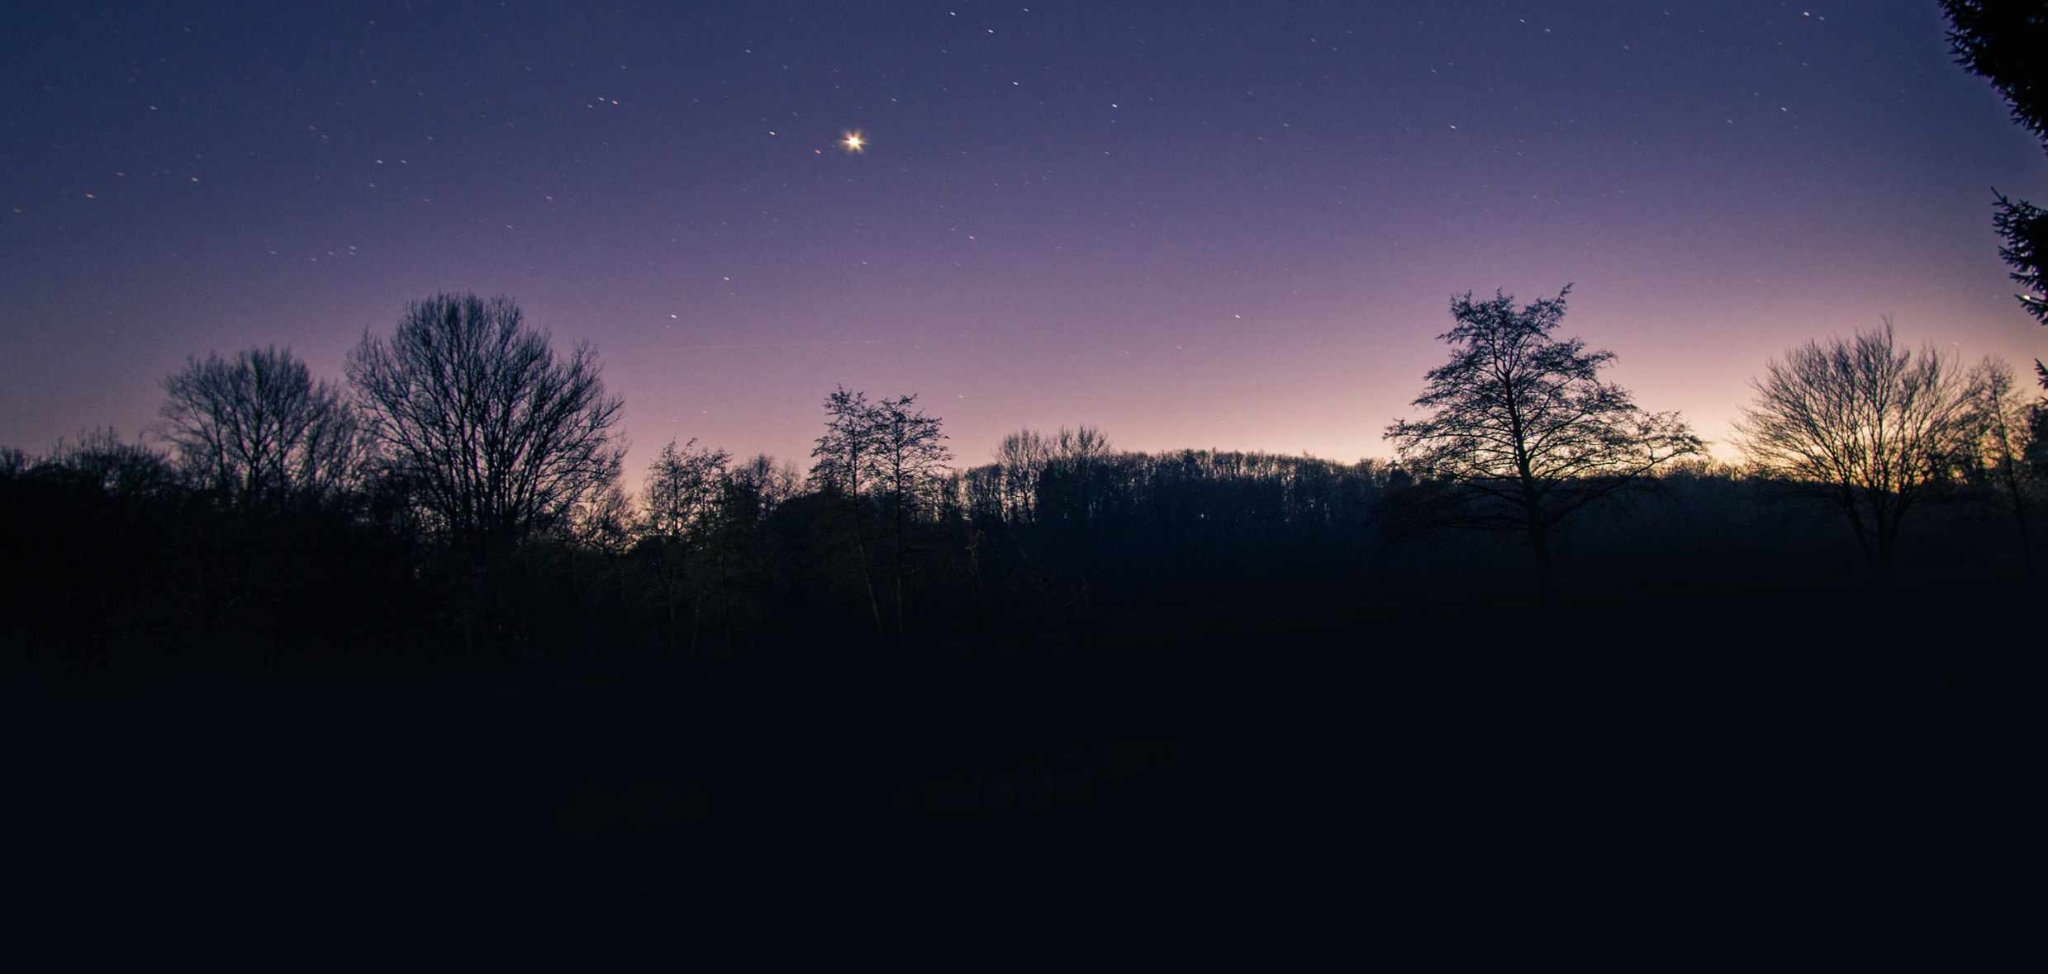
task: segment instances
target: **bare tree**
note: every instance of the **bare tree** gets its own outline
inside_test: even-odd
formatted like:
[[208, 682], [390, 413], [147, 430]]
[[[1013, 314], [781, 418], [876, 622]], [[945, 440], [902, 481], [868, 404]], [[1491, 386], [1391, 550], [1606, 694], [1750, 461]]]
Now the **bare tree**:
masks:
[[895, 565], [895, 612], [899, 639], [903, 634], [911, 522], [938, 500], [951, 454], [943, 445], [940, 420], [917, 409], [915, 394], [870, 403], [865, 394], [840, 387], [826, 398], [827, 428], [813, 449], [814, 464], [810, 479], [818, 488], [842, 500], [852, 522], [854, 546], [873, 619], [879, 635], [884, 629], [868, 562], [868, 541], [863, 525], [867, 502], [877, 503], [888, 517]]
[[313, 380], [306, 365], [287, 349], [272, 347], [245, 349], [230, 360], [215, 354], [189, 359], [184, 368], [163, 380], [167, 399], [161, 411], [182, 472], [196, 484], [237, 506], [246, 507], [294, 498], [323, 498], [352, 487], [362, 467], [361, 439], [354, 412], [330, 383]]
[[730, 475], [731, 486], [738, 488], [748, 497], [753, 518], [764, 519], [783, 503], [795, 496], [802, 481], [801, 475], [794, 465], [786, 461], [778, 463], [774, 458], [766, 454], [758, 454], [751, 459], [733, 468]]
[[1072, 462], [1085, 462], [1105, 456], [1110, 452], [1110, 444], [1107, 438], [1098, 428], [1086, 424], [1072, 428], [1062, 426], [1053, 439], [1053, 453], [1056, 458]]
[[1569, 285], [1556, 296], [1518, 308], [1509, 294], [1475, 302], [1470, 292], [1452, 299], [1453, 329], [1438, 337], [1453, 347], [1450, 362], [1427, 372], [1428, 388], [1412, 405], [1432, 411], [1422, 421], [1399, 420], [1386, 430], [1405, 466], [1456, 493], [1460, 524], [1525, 532], [1535, 559], [1539, 585], [1546, 600], [1553, 595], [1550, 542], [1557, 524], [1585, 506], [1636, 484], [1662, 464], [1703, 452], [1703, 444], [1675, 413], [1645, 413], [1624, 388], [1601, 380], [1598, 373], [1615, 359], [1609, 351], [1587, 351], [1582, 340], [1551, 337], [1565, 311]]
[[[650, 466], [644, 490], [646, 516], [642, 530], [658, 578], [660, 599], [673, 629], [679, 605], [687, 600], [691, 611], [691, 649], [696, 649], [709, 579], [696, 577], [706, 573], [692, 568], [706, 561], [700, 555], [712, 543], [728, 499], [730, 454], [725, 451], [697, 447], [694, 439], [680, 447], [672, 440]], [[717, 560], [716, 570], [722, 574], [723, 558]]]
[[811, 453], [814, 461], [810, 476], [813, 487], [855, 500], [861, 496], [874, 461], [872, 455], [875, 445], [874, 410], [864, 393], [839, 387], [824, 401], [827, 417], [826, 432], [819, 437]]
[[727, 451], [697, 447], [693, 438], [679, 448], [674, 441], [666, 444], [657, 459], [650, 465], [644, 491], [646, 534], [679, 543], [691, 540], [704, 532], [716, 516], [731, 457]]
[[875, 427], [875, 411], [863, 393], [841, 387], [829, 394], [824, 404], [827, 416], [826, 432], [817, 439], [811, 454], [815, 460], [809, 477], [815, 488], [839, 500], [850, 525], [857, 568], [871, 618], [878, 636], [883, 634], [884, 626], [870, 568], [862, 506], [862, 493], [873, 465], [878, 432]]
[[1972, 368], [1965, 379], [1965, 454], [1970, 477], [1993, 492], [2007, 512], [2013, 516], [2024, 563], [2031, 569], [2031, 544], [2028, 505], [2035, 484], [2025, 455], [2029, 447], [2032, 403], [2019, 391], [2016, 377], [2009, 364], [1989, 356]]
[[125, 442], [112, 426], [83, 431], [75, 440], [60, 438], [47, 455], [33, 466], [65, 481], [123, 498], [139, 498], [161, 495], [176, 486], [176, 472], [166, 456], [143, 444]]
[[1049, 456], [1036, 484], [1035, 512], [1044, 513], [1046, 509], [1047, 474], [1051, 474], [1060, 497], [1053, 506], [1062, 516], [1092, 519], [1100, 505], [1103, 486], [1103, 464], [1111, 455], [1109, 441], [1095, 426], [1082, 425], [1072, 428], [1062, 426], [1049, 440]]
[[1050, 460], [1051, 448], [1043, 435], [1032, 429], [1026, 428], [1004, 436], [995, 454], [994, 504], [1005, 519], [1013, 523], [1029, 523], [1035, 519], [1035, 502], [1039, 479]]
[[953, 456], [945, 446], [940, 418], [928, 416], [916, 406], [915, 394], [880, 401], [873, 408], [869, 425], [874, 434], [873, 448], [869, 453], [872, 489], [897, 513], [913, 516], [920, 514], [933, 498]]
[[575, 507], [616, 480], [624, 453], [611, 438], [622, 408], [620, 400], [605, 393], [596, 352], [580, 343], [566, 361], [557, 360], [547, 333], [528, 328], [518, 307], [508, 299], [446, 294], [411, 304], [389, 340], [366, 335], [349, 359], [349, 377], [359, 393], [368, 427], [385, 456], [412, 483], [431, 522], [460, 543], [517, 539], [536, 529], [565, 522]]
[[1857, 541], [1882, 581], [1889, 578], [1896, 539], [1904, 516], [1945, 480], [1949, 470], [1966, 448], [1970, 428], [1967, 390], [1953, 363], [1928, 346], [1916, 353], [1898, 347], [1889, 317], [1881, 329], [1799, 346], [1766, 366], [1764, 378], [1753, 382], [1755, 398], [1735, 424], [1745, 453], [1758, 469], [1821, 494], [1835, 504], [1849, 521]]
[[1076, 428], [1062, 427], [1050, 437], [1027, 427], [1005, 436], [996, 452], [996, 482], [992, 486], [996, 493], [996, 503], [1009, 521], [1027, 523], [1037, 518], [1042, 480], [1049, 469], [1071, 476], [1085, 469], [1090, 464], [1109, 455], [1108, 439], [1095, 427], [1083, 425]]
[[637, 517], [632, 501], [615, 481], [589, 495], [575, 508], [570, 525], [569, 537], [579, 545], [609, 555], [623, 554], [632, 547]]
[[874, 449], [870, 451], [873, 471], [870, 479], [888, 512], [893, 535], [895, 619], [899, 641], [907, 637], [906, 628], [912, 522], [922, 517], [937, 501], [952, 457], [945, 445], [940, 418], [929, 416], [916, 406], [915, 394], [880, 401], [873, 409], [869, 425], [874, 432]]

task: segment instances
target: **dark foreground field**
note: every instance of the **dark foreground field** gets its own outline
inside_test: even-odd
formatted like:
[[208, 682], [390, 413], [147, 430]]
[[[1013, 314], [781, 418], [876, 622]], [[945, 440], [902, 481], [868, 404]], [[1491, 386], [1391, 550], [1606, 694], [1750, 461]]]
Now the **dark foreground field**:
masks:
[[48, 865], [48, 889], [94, 899], [200, 895], [214, 886], [295, 896], [462, 897], [562, 892], [706, 895], [709, 876], [810, 874], [885, 875], [908, 866], [906, 847], [1003, 821], [1006, 847], [1051, 849], [1081, 869], [1166, 875], [1296, 896], [1309, 876], [1408, 891], [1403, 896], [1465, 895], [1476, 881], [1658, 883], [1693, 875], [1772, 885], [1807, 872], [1888, 877], [1994, 866], [2035, 765], [2021, 761], [2038, 729], [2032, 642], [1962, 631], [1953, 613], [1899, 611], [1847, 596], [1823, 607], [1771, 603], [1492, 608], [1424, 617], [1364, 616], [1340, 630], [1146, 641], [1134, 636], [996, 654], [859, 649], [715, 660], [528, 661], [430, 677], [22, 678], [7, 693], [10, 801], [28, 860]]

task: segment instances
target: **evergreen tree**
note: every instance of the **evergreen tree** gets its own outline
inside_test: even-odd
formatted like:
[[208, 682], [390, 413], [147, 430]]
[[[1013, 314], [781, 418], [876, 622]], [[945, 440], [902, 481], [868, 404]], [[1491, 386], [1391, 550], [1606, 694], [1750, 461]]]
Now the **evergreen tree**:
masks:
[[[1988, 80], [2008, 101], [2015, 121], [2038, 137], [2048, 150], [2048, 0], [1941, 0], [1951, 26], [1948, 36], [1953, 54], [1961, 65]], [[2016, 298], [2040, 324], [2048, 325], [2048, 281], [2044, 281], [2043, 256], [2048, 250], [2048, 210], [1996, 192], [1994, 225], [2003, 242], [1999, 254], [2012, 270], [2011, 278], [2024, 289]], [[2048, 366], [2035, 361], [2040, 384], [2048, 388]]]

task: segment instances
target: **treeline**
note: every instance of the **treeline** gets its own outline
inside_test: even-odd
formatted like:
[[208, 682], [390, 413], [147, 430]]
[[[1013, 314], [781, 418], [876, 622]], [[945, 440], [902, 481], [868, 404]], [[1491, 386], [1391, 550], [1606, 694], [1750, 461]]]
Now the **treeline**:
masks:
[[1612, 356], [1554, 336], [1564, 296], [1527, 306], [1466, 296], [1453, 304], [1452, 363], [1428, 375], [1423, 419], [1396, 424], [1397, 460], [1346, 462], [1249, 452], [1122, 452], [1093, 427], [1010, 434], [986, 463], [961, 467], [918, 399], [834, 390], [808, 467], [681, 442], [665, 445], [633, 497], [623, 490], [614, 426], [621, 412], [587, 346], [562, 359], [510, 302], [449, 295], [414, 304], [391, 336], [364, 336], [342, 386], [320, 381], [284, 349], [197, 358], [165, 381], [164, 427], [150, 443], [94, 432], [39, 455], [0, 453], [0, 535], [19, 580], [5, 590], [4, 634], [30, 665], [185, 669], [327, 666], [416, 669], [509, 658], [1039, 652], [1266, 637], [1353, 648], [1393, 621], [1576, 603], [1742, 607], [1895, 588], [2026, 585], [2047, 467], [2042, 412], [1995, 362], [1964, 371], [1932, 352], [1896, 349], [1889, 330], [1799, 349], [1768, 368], [1745, 422], [1746, 467], [1709, 462], [1677, 416], [1644, 413], [1598, 374]]

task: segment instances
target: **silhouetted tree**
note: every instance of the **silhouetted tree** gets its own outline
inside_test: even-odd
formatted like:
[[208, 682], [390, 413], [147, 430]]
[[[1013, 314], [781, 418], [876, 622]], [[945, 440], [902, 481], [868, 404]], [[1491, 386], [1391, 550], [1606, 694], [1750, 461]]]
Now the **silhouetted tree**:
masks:
[[874, 448], [870, 451], [872, 488], [889, 506], [917, 514], [934, 498], [936, 489], [952, 456], [942, 442], [945, 438], [940, 418], [929, 416], [916, 406], [915, 394], [877, 402], [873, 410]]
[[701, 626], [705, 596], [716, 579], [693, 577], [711, 573], [692, 570], [708, 560], [722, 566], [722, 558], [705, 559], [704, 552], [714, 544], [727, 500], [729, 454], [725, 451], [698, 447], [694, 439], [680, 447], [672, 440], [650, 466], [643, 489], [645, 516], [643, 533], [653, 558], [663, 606], [672, 627], [680, 603], [687, 602], [690, 608], [692, 649], [696, 645]]
[[1638, 408], [1627, 391], [1597, 376], [1615, 358], [1609, 351], [1588, 352], [1581, 340], [1551, 337], [1565, 311], [1569, 285], [1557, 295], [1517, 308], [1512, 297], [1499, 292], [1491, 299], [1475, 301], [1469, 292], [1452, 300], [1453, 329], [1438, 337], [1452, 346], [1451, 361], [1428, 372], [1428, 389], [1412, 403], [1432, 413], [1420, 421], [1399, 420], [1386, 430], [1404, 464], [1455, 494], [1461, 524], [1525, 532], [1535, 558], [1538, 581], [1546, 600], [1553, 595], [1550, 543], [1557, 524], [1587, 505], [1634, 485], [1664, 462], [1701, 453], [1704, 445], [1674, 413], [1647, 413]]
[[[1961, 65], [1988, 80], [2008, 100], [2014, 120], [2042, 140], [2048, 149], [2048, 2], [2037, 0], [1941, 0], [1951, 26], [1948, 36], [1953, 54]], [[1994, 225], [2003, 240], [2000, 257], [2012, 268], [2011, 278], [2027, 290], [2016, 296], [2025, 309], [2043, 325], [2048, 325], [2048, 282], [2044, 282], [2043, 255], [2048, 252], [2048, 212], [2024, 200], [2015, 200], [1996, 192]], [[2035, 361], [2040, 384], [2048, 388], [2048, 366]]]
[[1029, 523], [1035, 516], [1035, 499], [1039, 478], [1050, 460], [1051, 448], [1045, 437], [1037, 431], [1027, 428], [1005, 435], [996, 451], [992, 477], [988, 478], [986, 489], [992, 495], [984, 501], [996, 516], [1016, 522]]
[[566, 362], [557, 359], [546, 333], [528, 328], [518, 307], [508, 299], [461, 295], [440, 295], [411, 305], [389, 340], [366, 335], [349, 358], [349, 378], [358, 391], [368, 427], [388, 463], [400, 468], [435, 526], [460, 542], [518, 539], [535, 529], [564, 521], [575, 507], [616, 480], [624, 452], [610, 438], [621, 411], [621, 401], [606, 394], [594, 348], [580, 343]]
[[1822, 494], [1842, 512], [1880, 580], [1888, 582], [1902, 518], [1943, 482], [1949, 470], [1967, 450], [1970, 400], [1954, 364], [1927, 346], [1917, 353], [1897, 347], [1892, 321], [1886, 319], [1881, 329], [1799, 346], [1766, 366], [1765, 377], [1752, 383], [1756, 396], [1735, 424], [1744, 452], [1759, 470]]
[[308, 367], [288, 350], [271, 347], [246, 349], [229, 360], [215, 354], [189, 360], [184, 368], [163, 380], [167, 400], [162, 409], [180, 468], [194, 484], [241, 508], [291, 498], [323, 498], [355, 487], [363, 459], [362, 440], [353, 411], [333, 385], [312, 379]]
[[942, 442], [945, 438], [939, 418], [929, 416], [916, 406], [916, 396], [912, 394], [880, 401], [873, 408], [868, 424], [873, 433], [872, 470], [869, 480], [881, 499], [892, 529], [896, 626], [899, 640], [906, 638], [906, 604], [909, 585], [912, 522], [936, 503], [952, 455]]
[[164, 455], [142, 444], [125, 442], [112, 427], [84, 431], [75, 439], [60, 439], [48, 455], [34, 465], [48, 476], [72, 486], [88, 488], [114, 498], [139, 499], [160, 496], [172, 490], [176, 483], [175, 469]]
[[581, 621], [587, 628], [607, 621], [599, 617], [609, 614], [602, 608], [611, 598], [626, 599], [628, 580], [624, 558], [636, 541], [639, 518], [631, 498], [616, 480], [590, 493], [572, 509], [563, 539], [568, 543], [555, 547], [556, 566], [566, 565], [574, 594], [579, 600], [578, 611], [560, 613], [560, 622]]
[[787, 461], [779, 463], [768, 454], [759, 454], [731, 469], [730, 482], [743, 489], [751, 498], [751, 509], [756, 520], [765, 518], [784, 502], [796, 495], [801, 483], [801, 477], [796, 467]]
[[837, 500], [850, 529], [858, 575], [877, 636], [883, 633], [883, 623], [873, 582], [864, 527], [863, 491], [873, 470], [878, 437], [875, 410], [863, 393], [839, 387], [824, 400], [827, 417], [826, 431], [817, 440], [811, 454], [814, 460], [810, 476], [813, 487]]
[[767, 525], [796, 494], [802, 477], [791, 463], [779, 463], [763, 453], [728, 469], [721, 479], [715, 530], [707, 540], [712, 553], [728, 647], [736, 638], [735, 624], [740, 621], [757, 622], [766, 607], [765, 590], [771, 584], [775, 566], [766, 546]]
[[591, 494], [576, 508], [571, 527], [571, 538], [575, 543], [608, 555], [619, 555], [628, 550], [633, 543], [637, 518], [631, 500], [620, 485], [615, 482]]
[[1056, 459], [1081, 462], [1107, 456], [1110, 450], [1109, 439], [1097, 428], [1086, 424], [1072, 428], [1062, 426], [1053, 438], [1053, 454]]
[[2037, 401], [2028, 409], [2027, 418], [2029, 437], [2023, 456], [2025, 466], [2036, 483], [2048, 483], [2048, 402]]
[[837, 493], [849, 498], [860, 497], [866, 484], [866, 477], [873, 465], [872, 452], [875, 446], [874, 411], [864, 392], [852, 391], [841, 387], [828, 395], [824, 405], [827, 415], [826, 432], [817, 439], [811, 454], [813, 461], [810, 478], [813, 489]]
[[682, 543], [705, 531], [714, 519], [730, 461], [730, 453], [721, 449], [699, 448], [693, 439], [679, 448], [674, 441], [669, 442], [649, 468], [647, 480], [643, 488], [646, 534]]
[[1097, 511], [1104, 488], [1105, 463], [1111, 456], [1109, 441], [1096, 427], [1083, 425], [1071, 428], [1063, 426], [1047, 439], [1043, 462], [1036, 474], [1034, 512], [1073, 520], [1089, 520]]
[[1037, 520], [1045, 476], [1051, 471], [1069, 488], [1081, 487], [1085, 493], [1087, 468], [1110, 454], [1108, 439], [1095, 427], [1083, 425], [1076, 428], [1062, 427], [1050, 437], [1028, 427], [1005, 436], [996, 451], [994, 467], [988, 472], [971, 478], [970, 489], [985, 495], [980, 505], [991, 513], [1023, 524]]
[[1988, 357], [1970, 370], [1965, 380], [1964, 447], [1968, 475], [1981, 486], [1989, 490], [2014, 519], [2024, 565], [2031, 566], [2030, 528], [2027, 515], [2035, 480], [2025, 459], [2031, 434], [2028, 412], [2034, 407], [2018, 390], [2016, 378], [2007, 363]]

